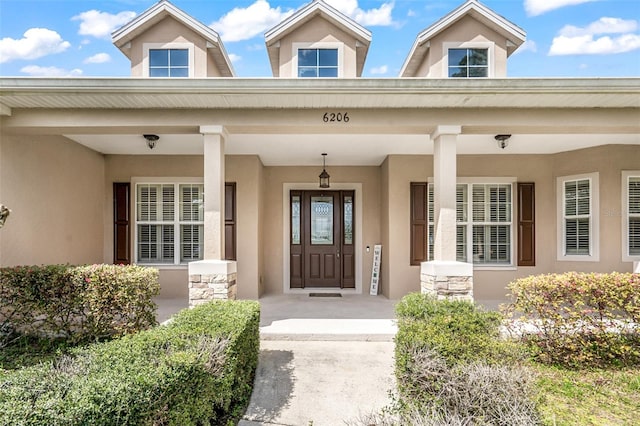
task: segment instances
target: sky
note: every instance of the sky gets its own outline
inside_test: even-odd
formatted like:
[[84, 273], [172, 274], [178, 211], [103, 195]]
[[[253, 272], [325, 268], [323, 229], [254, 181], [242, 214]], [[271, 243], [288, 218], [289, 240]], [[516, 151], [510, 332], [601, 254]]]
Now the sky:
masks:
[[[508, 59], [508, 77], [640, 77], [640, 0], [482, 0], [483, 4], [526, 31], [528, 40]], [[130, 75], [130, 62], [111, 42], [111, 33], [154, 4], [155, 0], [0, 0], [0, 76], [93, 77], [125, 77]], [[464, 0], [324, 0], [372, 32], [372, 40], [362, 77], [381, 78], [397, 77], [418, 34], [464, 2]], [[309, 1], [305, 0], [171, 0], [174, 5], [219, 33], [238, 77], [272, 77], [263, 34]]]

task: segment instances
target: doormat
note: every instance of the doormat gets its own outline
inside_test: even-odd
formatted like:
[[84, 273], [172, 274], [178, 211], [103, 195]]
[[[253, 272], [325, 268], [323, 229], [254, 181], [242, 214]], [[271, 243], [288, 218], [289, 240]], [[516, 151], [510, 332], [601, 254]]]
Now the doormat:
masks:
[[341, 297], [343, 296], [339, 293], [310, 293], [309, 296], [312, 297]]

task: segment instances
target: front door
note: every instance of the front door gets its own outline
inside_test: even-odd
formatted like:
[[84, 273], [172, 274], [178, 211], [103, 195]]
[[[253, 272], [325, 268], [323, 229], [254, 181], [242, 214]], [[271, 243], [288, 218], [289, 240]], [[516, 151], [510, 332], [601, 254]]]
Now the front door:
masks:
[[291, 258], [290, 277], [291, 288], [355, 288], [354, 223], [354, 191], [291, 191], [291, 243]]

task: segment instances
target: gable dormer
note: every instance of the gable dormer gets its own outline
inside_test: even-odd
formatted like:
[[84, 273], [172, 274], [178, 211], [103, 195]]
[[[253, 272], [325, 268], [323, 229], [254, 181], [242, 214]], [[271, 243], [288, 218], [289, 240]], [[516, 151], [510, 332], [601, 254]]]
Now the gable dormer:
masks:
[[507, 58], [526, 40], [526, 33], [522, 29], [475, 0], [469, 0], [453, 11], [420, 33], [415, 41], [410, 53], [404, 64], [400, 73], [400, 77], [457, 78], [501, 78], [507, 75]]
[[218, 34], [212, 29], [191, 17], [166, 0], [162, 0], [111, 34], [112, 42], [131, 60], [131, 77], [189, 77], [194, 78], [217, 77], [235, 77], [232, 65]]
[[321, 0], [314, 0], [297, 11], [265, 34], [265, 40], [271, 65], [273, 76], [287, 78], [322, 77], [353, 78], [361, 76], [371, 39], [371, 32]]

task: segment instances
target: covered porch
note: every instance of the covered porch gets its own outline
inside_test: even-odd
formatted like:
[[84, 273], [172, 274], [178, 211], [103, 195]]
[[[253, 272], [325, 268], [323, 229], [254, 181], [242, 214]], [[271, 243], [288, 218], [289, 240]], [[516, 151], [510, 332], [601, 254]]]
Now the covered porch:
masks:
[[[368, 294], [373, 265], [373, 246], [381, 244], [380, 294], [392, 300], [421, 289], [421, 264], [413, 261], [411, 184], [418, 182], [433, 187], [432, 209], [423, 224], [429, 236], [423, 243], [425, 259], [464, 269], [452, 276], [472, 276], [474, 298], [481, 300], [503, 299], [506, 284], [517, 277], [538, 273], [575, 269], [627, 271], [633, 264], [620, 256], [622, 215], [601, 215], [602, 247], [616, 247], [617, 252], [601, 250], [598, 262], [558, 262], [556, 248], [556, 178], [599, 171], [601, 206], [621, 206], [620, 171], [637, 169], [640, 126], [637, 119], [638, 86], [626, 79], [570, 80], [373, 80], [367, 79], [302, 81], [294, 79], [146, 80], [86, 79], [62, 80], [2, 79], [3, 158], [11, 158], [12, 165], [4, 168], [3, 187], [17, 186], [44, 154], [70, 164], [93, 164], [79, 172], [43, 165], [29, 179], [66, 183], [60, 190], [66, 201], [55, 203], [45, 188], [36, 188], [34, 196], [55, 207], [46, 211], [29, 208], [29, 199], [3, 189], [3, 202], [21, 213], [13, 226], [2, 231], [2, 246], [9, 247], [20, 239], [29, 223], [45, 223], [60, 216], [60, 232], [25, 255], [4, 249], [2, 263], [113, 262], [117, 256], [113, 184], [121, 181], [132, 183], [126, 249], [131, 262], [159, 267], [164, 298], [188, 298], [189, 276], [214, 274], [191, 274], [177, 253], [175, 263], [147, 263], [137, 256], [140, 249], [137, 184], [202, 184], [204, 197], [201, 242], [203, 260], [223, 262], [225, 273], [235, 279], [237, 298], [247, 298], [328, 291], [349, 295]], [[326, 169], [331, 176], [330, 190], [353, 191], [353, 287], [340, 282], [333, 287], [292, 286], [292, 192], [317, 190], [323, 152], [328, 153]], [[536, 183], [536, 260], [526, 267], [517, 263], [517, 209], [512, 205], [503, 265], [471, 265], [474, 247], [470, 237], [467, 242], [467, 262], [458, 262], [457, 183], [469, 186], [495, 184], [513, 187], [518, 182]], [[235, 260], [227, 261], [225, 242], [227, 236], [225, 182], [235, 183]], [[95, 221], [64, 208], [81, 188]], [[152, 150], [146, 143], [145, 133], [159, 136]], [[90, 232], [92, 245], [74, 243]], [[496, 135], [511, 135], [505, 145]]]

